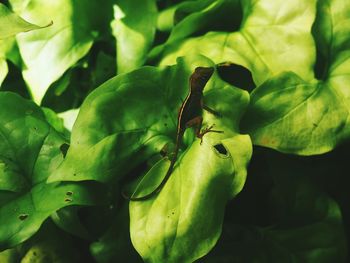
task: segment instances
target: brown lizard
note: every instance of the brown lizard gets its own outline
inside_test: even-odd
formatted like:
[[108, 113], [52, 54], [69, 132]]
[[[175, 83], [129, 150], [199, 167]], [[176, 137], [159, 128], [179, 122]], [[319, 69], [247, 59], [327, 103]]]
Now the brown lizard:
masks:
[[185, 130], [190, 127], [196, 127], [196, 136], [201, 139], [202, 144], [202, 138], [206, 133], [211, 132], [215, 132], [222, 133], [222, 131], [212, 130], [213, 126], [211, 126], [201, 131], [202, 121], [203, 123], [202, 113], [202, 109], [206, 110], [211, 113], [217, 116], [221, 116], [217, 112], [209, 108], [203, 104], [203, 91], [206, 84], [212, 75], [214, 71], [214, 67], [197, 67], [194, 72], [190, 77], [190, 89], [188, 94], [186, 98], [179, 109], [177, 127], [177, 132], [174, 155], [171, 159], [171, 162], [166, 174], [161, 183], [150, 193], [140, 197], [130, 197], [123, 193], [122, 193], [125, 198], [132, 201], [140, 201], [148, 199], [161, 191], [161, 190], [171, 175], [177, 159], [177, 157]]

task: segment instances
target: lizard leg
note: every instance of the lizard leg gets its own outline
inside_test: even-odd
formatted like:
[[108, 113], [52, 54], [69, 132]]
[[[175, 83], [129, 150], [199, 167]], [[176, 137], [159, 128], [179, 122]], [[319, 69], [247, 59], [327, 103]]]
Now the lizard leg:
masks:
[[207, 127], [198, 133], [197, 136], [199, 138], [201, 138], [201, 142], [202, 144], [202, 139], [205, 134], [211, 132], [219, 133], [223, 133], [223, 131], [217, 130], [213, 130], [214, 124], [212, 125], [208, 127]]
[[201, 131], [200, 131], [197, 133], [196, 134], [197, 137], [201, 139], [200, 144], [202, 144], [203, 136], [207, 133], [211, 132], [220, 133], [224, 133], [223, 131], [217, 130], [213, 130], [214, 124], [212, 125], [208, 127], [207, 127]]
[[197, 116], [186, 123], [186, 127], [195, 127], [195, 129], [196, 137], [201, 139], [200, 145], [201, 144], [202, 144], [203, 137], [205, 134], [210, 132], [223, 133], [223, 131], [215, 130], [213, 130], [214, 125], [210, 125], [212, 126], [206, 128], [201, 131], [201, 130], [203, 119], [201, 116]]

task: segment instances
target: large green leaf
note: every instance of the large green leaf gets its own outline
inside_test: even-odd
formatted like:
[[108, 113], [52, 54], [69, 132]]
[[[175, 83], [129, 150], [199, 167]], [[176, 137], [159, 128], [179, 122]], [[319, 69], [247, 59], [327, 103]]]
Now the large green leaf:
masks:
[[101, 201], [104, 196], [98, 186], [91, 184], [60, 183], [46, 184], [46, 180], [62, 161], [64, 157], [59, 147], [66, 142], [47, 122], [41, 109], [32, 102], [26, 100], [12, 93], [2, 92], [0, 96], [0, 176], [0, 224], [5, 227], [0, 228], [0, 249], [11, 247], [27, 239], [37, 231], [44, 220], [52, 213], [62, 207], [69, 205], [91, 205]]
[[[237, 13], [243, 12], [243, 17], [239, 31], [235, 32], [210, 32], [204, 35], [174, 42], [166, 46], [161, 56], [160, 65], [173, 64], [178, 56], [182, 56], [187, 54], [200, 53], [210, 58], [216, 63], [229, 61], [242, 65], [251, 70], [256, 84], [260, 84], [270, 77], [282, 71], [290, 70], [298, 74], [303, 78], [307, 80], [313, 78], [313, 72], [312, 67], [315, 57], [315, 53], [314, 42], [310, 33], [312, 24], [315, 18], [315, 1], [306, 1], [300, 0], [292, 1], [276, 0], [278, 1], [264, 0], [250, 0], [246, 1], [241, 1], [241, 8], [237, 5], [233, 5], [230, 10], [233, 16]], [[176, 27], [173, 30], [175, 33]]]
[[[228, 200], [236, 196], [241, 190], [244, 184], [246, 176], [246, 167], [250, 159], [251, 149], [249, 136], [238, 134], [238, 122], [247, 102], [244, 92], [227, 85], [214, 76], [212, 81], [207, 90], [205, 97], [209, 101], [213, 100], [212, 105], [223, 114], [223, 119], [218, 119], [208, 114], [204, 114], [204, 120], [208, 123], [214, 123], [217, 130], [225, 131], [222, 137], [215, 134], [207, 134], [202, 145], [199, 140], [189, 140], [185, 151], [178, 157], [179, 163], [175, 168], [170, 179], [159, 194], [150, 200], [142, 202], [131, 202], [130, 209], [131, 238], [134, 246], [146, 262], [190, 262], [208, 253], [215, 244], [220, 235], [225, 206]], [[152, 168], [138, 186], [135, 196], [141, 196], [150, 192], [164, 176], [169, 164], [162, 160]], [[236, 108], [230, 106], [230, 101], [235, 101]], [[235, 122], [230, 122], [228, 116], [232, 116]]]
[[[77, 181], [86, 180], [109, 181], [113, 178], [122, 176], [152, 155], [158, 153], [171, 138], [175, 138], [176, 114], [181, 103], [181, 99], [184, 99], [188, 91], [188, 78], [194, 67], [181, 59], [178, 66], [161, 68], [149, 67], [144, 67], [127, 74], [120, 75], [106, 82], [88, 96], [81, 107], [79, 114], [72, 131], [71, 146], [65, 160], [56, 172], [50, 177], [50, 181], [64, 180]], [[208, 64], [207, 60], [202, 57], [203, 64]]]
[[122, 73], [130, 71], [144, 64], [148, 52], [154, 39], [156, 26], [157, 10], [155, 0], [145, 0], [141, 1], [135, 0], [119, 0], [115, 6], [114, 4], [114, 20], [112, 23], [113, 33], [116, 38], [117, 52], [117, 67], [118, 73]]
[[251, 105], [244, 120], [243, 126], [251, 135], [255, 144], [270, 147], [280, 151], [306, 155], [323, 153], [331, 150], [342, 141], [349, 138], [350, 134], [349, 116], [350, 106], [350, 95], [349, 91], [350, 79], [350, 43], [349, 39], [350, 29], [350, 3], [339, 0], [320, 0], [318, 4], [318, 12], [314, 27], [314, 33], [317, 43], [319, 52], [324, 65], [322, 79], [306, 81], [294, 73], [284, 73], [266, 82], [251, 93]]
[[[235, 135], [223, 140], [213, 139], [206, 139], [210, 142], [200, 145], [198, 140], [191, 144], [184, 154], [179, 157], [180, 162], [176, 167], [171, 177], [158, 196], [151, 200], [142, 202], [132, 202], [130, 206], [131, 228], [131, 236], [133, 244], [146, 262], [192, 262], [208, 253], [212, 248], [220, 236], [225, 207], [228, 200], [236, 196], [242, 188], [245, 181], [246, 167], [250, 157], [251, 149], [249, 137], [242, 135]], [[161, 168], [153, 169], [147, 176], [162, 178], [166, 171], [164, 164]], [[218, 153], [211, 144], [221, 143], [227, 151], [227, 155]], [[151, 179], [144, 179], [139, 188], [145, 189]], [[229, 133], [229, 128], [219, 122], [217, 126]], [[140, 191], [140, 195], [147, 193], [149, 191]], [[239, 111], [239, 108], [234, 110]]]
[[[48, 87], [61, 76], [67, 69], [73, 65], [88, 52], [96, 38], [105, 31], [110, 20], [112, 11], [109, 0], [101, 2], [95, 1], [81, 0], [77, 1], [67, 0], [59, 0], [54, 3], [42, 0], [33, 0], [24, 2], [19, 0], [11, 0], [10, 2], [14, 10], [24, 18], [39, 24], [45, 23], [48, 19], [53, 21], [53, 25], [47, 29], [34, 31], [17, 37], [19, 47], [25, 66], [23, 69], [23, 75], [35, 101], [40, 103]], [[105, 14], [102, 16], [97, 16], [97, 14]]]
[[[249, 137], [238, 133], [238, 122], [248, 102], [248, 93], [224, 83], [215, 73], [205, 89], [204, 102], [224, 115], [220, 119], [208, 113], [204, 113], [204, 126], [214, 124], [218, 130], [223, 130], [224, 134], [210, 133], [205, 136], [201, 146], [199, 140], [193, 140], [193, 131], [188, 131], [185, 135], [185, 141], [188, 148], [179, 158], [181, 166], [176, 168], [172, 177], [156, 199], [142, 203], [132, 203], [130, 207], [132, 242], [144, 260], [166, 261], [165, 256], [169, 256], [168, 262], [189, 262], [207, 253], [214, 245], [220, 234], [225, 205], [228, 200], [236, 195], [243, 187], [246, 175], [246, 167], [251, 155], [251, 146]], [[89, 95], [83, 104], [72, 132], [71, 146], [64, 161], [51, 177], [49, 181], [65, 180], [76, 181], [85, 180], [110, 181], [116, 177], [121, 177], [140, 163], [160, 151], [168, 141], [175, 138], [177, 110], [188, 91], [188, 78], [196, 66], [206, 66], [213, 65], [211, 61], [203, 57], [196, 56], [179, 60], [178, 65], [164, 68], [145, 67], [127, 74], [120, 75], [104, 84]], [[164, 175], [168, 164], [165, 160], [161, 160], [151, 169], [138, 187], [137, 195], [149, 192]], [[169, 229], [162, 228], [162, 223], [169, 223]], [[177, 235], [177, 224], [181, 229], [181, 235]], [[198, 231], [205, 227], [208, 231]], [[233, 100], [236, 107], [230, 106]]]
[[161, 30], [168, 27], [172, 28], [171, 32], [166, 42], [154, 48], [149, 56], [152, 57], [158, 56], [164, 49], [166, 47], [179, 40], [183, 39], [196, 33], [201, 33], [204, 31], [224, 29], [233, 30], [238, 27], [241, 18], [238, 11], [232, 16], [233, 10], [239, 10], [240, 4], [238, 0], [198, 0], [196, 1], [185, 1], [175, 6], [172, 6], [160, 13], [158, 20], [158, 26]]

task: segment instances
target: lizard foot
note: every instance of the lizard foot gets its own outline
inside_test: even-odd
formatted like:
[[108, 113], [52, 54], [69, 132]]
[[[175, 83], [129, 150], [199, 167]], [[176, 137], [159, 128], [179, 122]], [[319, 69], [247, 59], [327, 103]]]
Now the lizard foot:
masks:
[[213, 127], [216, 125], [214, 124], [212, 125], [208, 127], [207, 127], [198, 134], [198, 138], [200, 138], [201, 139], [200, 144], [201, 145], [202, 145], [203, 137], [206, 133], [213, 132], [220, 133], [224, 133], [224, 131], [217, 130], [213, 130]]

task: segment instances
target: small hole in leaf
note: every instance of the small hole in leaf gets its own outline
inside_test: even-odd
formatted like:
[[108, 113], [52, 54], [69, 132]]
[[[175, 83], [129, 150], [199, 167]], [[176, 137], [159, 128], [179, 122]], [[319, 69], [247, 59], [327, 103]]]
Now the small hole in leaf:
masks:
[[222, 79], [228, 83], [239, 88], [249, 91], [249, 92], [253, 90], [256, 86], [253, 80], [253, 78], [251, 72], [246, 68], [244, 66], [228, 62], [223, 63], [219, 64], [217, 66], [218, 73], [221, 79]]
[[68, 202], [72, 202], [72, 199], [71, 198], [67, 198], [63, 201]]
[[20, 214], [18, 218], [23, 221], [23, 220], [27, 219], [29, 215], [27, 214]]
[[38, 254], [34, 251], [33, 254], [35, 256]]
[[74, 173], [73, 176], [76, 176], [76, 173]]
[[227, 155], [227, 151], [223, 144], [216, 144], [218, 145], [214, 145], [214, 147], [219, 153], [223, 155]]
[[60, 146], [60, 150], [64, 158], [65, 158], [70, 145], [66, 143], [64, 143]]
[[72, 191], [68, 191], [67, 190], [66, 195], [71, 196], [73, 195], [73, 192]]
[[164, 123], [164, 126], [167, 127], [169, 125], [166, 123]]

